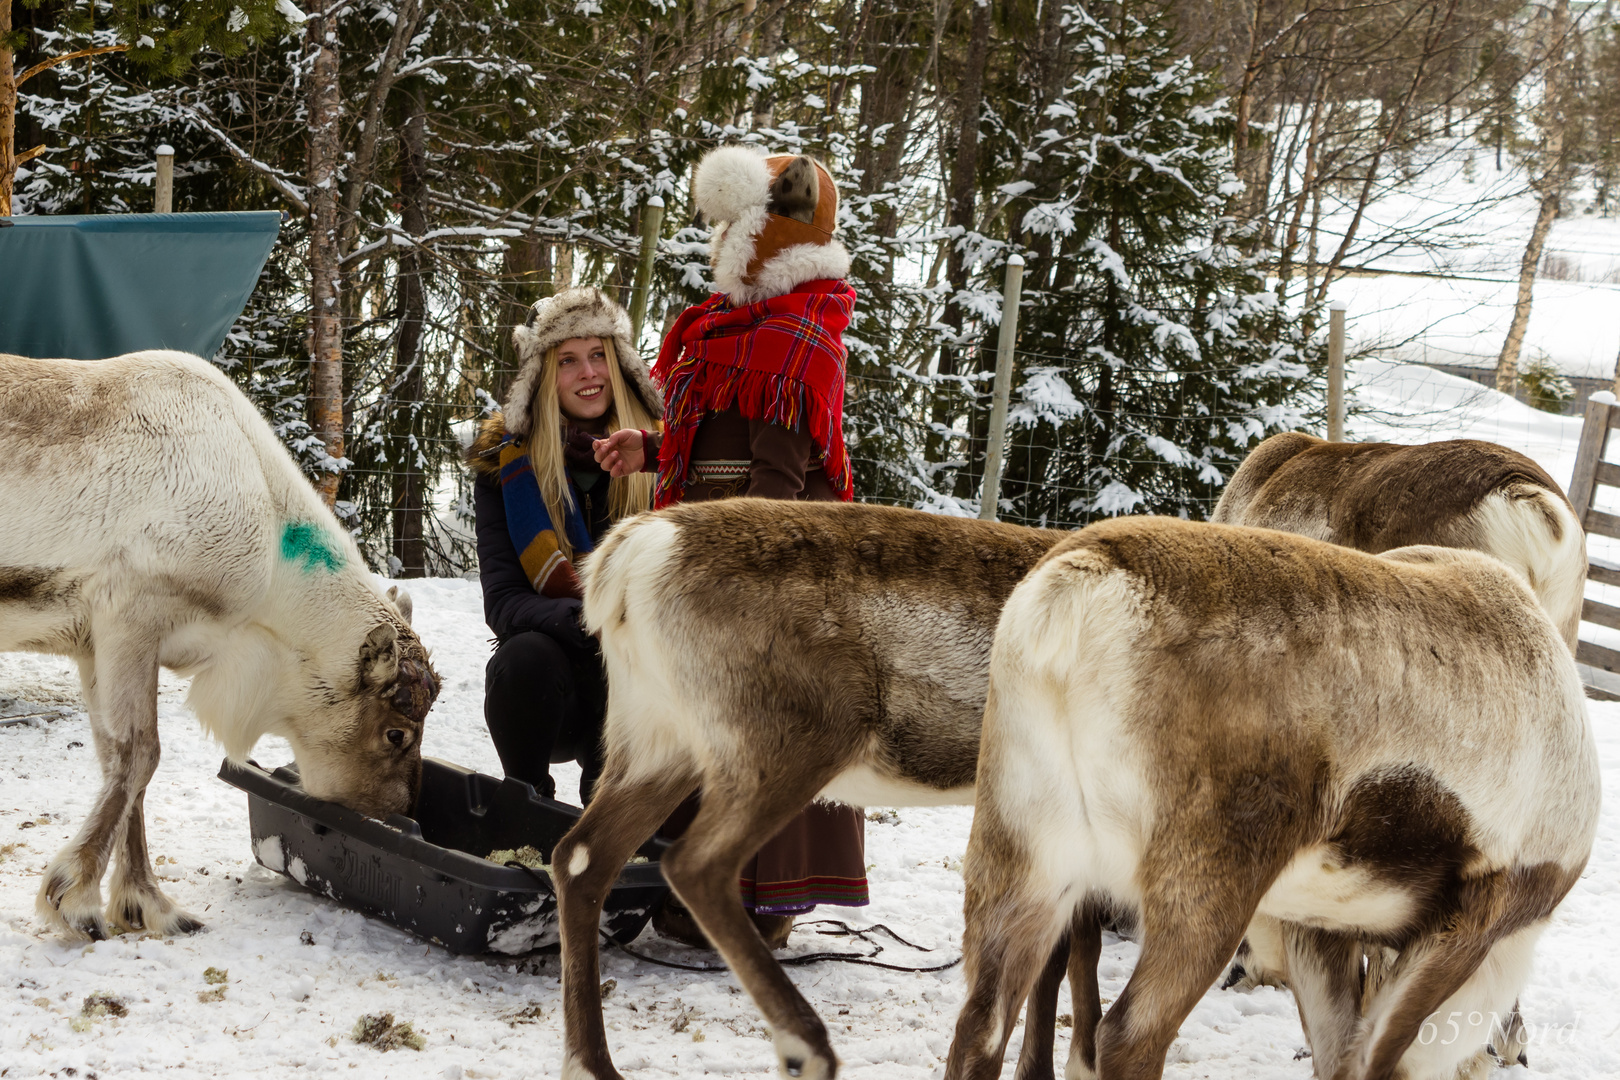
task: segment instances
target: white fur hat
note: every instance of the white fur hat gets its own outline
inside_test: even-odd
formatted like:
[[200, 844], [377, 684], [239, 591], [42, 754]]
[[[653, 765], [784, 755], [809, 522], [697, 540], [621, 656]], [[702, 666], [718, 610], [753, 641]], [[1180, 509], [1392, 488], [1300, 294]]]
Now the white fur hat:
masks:
[[527, 436], [531, 429], [530, 407], [546, 354], [551, 347], [572, 338], [593, 337], [611, 339], [625, 383], [655, 420], [662, 417], [662, 400], [632, 342], [632, 326], [627, 312], [604, 292], [594, 287], [567, 288], [534, 303], [525, 325], [515, 328], [513, 335], [519, 358], [519, 371], [510, 388], [503, 412], [507, 431], [519, 436]]
[[694, 175], [694, 202], [714, 227], [711, 239], [711, 265], [717, 286], [737, 306], [787, 293], [803, 282], [825, 278], [838, 279], [848, 276], [851, 256], [833, 236], [836, 226], [837, 188], [825, 166], [804, 155], [767, 156], [750, 146], [722, 146], [704, 155]]

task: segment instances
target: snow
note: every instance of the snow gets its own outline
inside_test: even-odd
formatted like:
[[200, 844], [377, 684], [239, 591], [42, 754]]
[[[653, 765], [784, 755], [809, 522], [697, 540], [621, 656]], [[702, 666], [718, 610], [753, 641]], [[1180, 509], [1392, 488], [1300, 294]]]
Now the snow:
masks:
[[[179, 1077], [290, 1076], [306, 1072], [369, 1077], [558, 1078], [562, 1029], [556, 956], [457, 957], [307, 891], [254, 861], [243, 794], [213, 778], [221, 756], [183, 704], [184, 683], [165, 672], [160, 682], [159, 722], [165, 752], [146, 801], [149, 843], [171, 896], [208, 925], [205, 933], [166, 940], [136, 934], [88, 946], [55, 936], [32, 909], [40, 871], [84, 821], [99, 782], [73, 665], [56, 657], [0, 653], [0, 714], [59, 713], [58, 719], [0, 727], [0, 1069], [8, 1076], [157, 1074]], [[1593, 860], [1545, 934], [1523, 1002], [1536, 1075], [1577, 1078], [1620, 1075], [1620, 799], [1605, 805]], [[617, 1063], [629, 1078], [775, 1077], [775, 1058], [758, 1012], [730, 975], [677, 972], [614, 952], [603, 958], [608, 1035]], [[828, 1024], [847, 1077], [863, 1080], [939, 1078], [964, 989], [961, 969], [919, 974], [828, 963], [787, 970]], [[815, 915], [865, 927], [879, 922], [933, 952], [916, 952], [882, 938], [885, 961], [921, 967], [958, 955], [962, 930], [960, 868], [972, 810], [948, 807], [874, 811], [867, 832], [873, 905], [861, 910], [824, 907]], [[1464, 435], [1492, 438], [1531, 453], [1563, 482], [1573, 461], [1580, 422], [1530, 410], [1469, 382], [1424, 369], [1373, 360], [1352, 366], [1352, 436], [1416, 441]], [[482, 673], [489, 645], [476, 581], [411, 581], [417, 627], [445, 682], [427, 726], [424, 752], [488, 772], [500, 767], [481, 720]], [[1223, 1080], [1306, 1080], [1311, 1062], [1294, 1058], [1305, 1043], [1290, 994], [1264, 987], [1249, 993], [1212, 990], [1196, 1005], [1170, 1052], [1166, 1076]], [[387, 1011], [425, 1035], [425, 1049], [381, 1052], [349, 1037], [357, 1018]], [[1591, 703], [1606, 790], [1620, 784], [1620, 703]], [[1134, 943], [1107, 938], [1100, 969], [1105, 1004], [1120, 994], [1138, 955]], [[866, 949], [801, 925], [789, 952]], [[689, 962], [708, 959], [646, 933], [636, 947], [652, 955]], [[127, 1016], [80, 1016], [92, 992], [122, 999]], [[267, 739], [254, 756], [272, 767], [291, 759], [286, 744]], [[577, 768], [556, 766], [564, 797], [577, 789]], [[280, 846], [260, 845], [259, 860], [279, 866]], [[1022, 1027], [1013, 1034], [1005, 1076], [1022, 1041]], [[208, 967], [226, 972], [223, 985], [205, 981]], [[1059, 1013], [1072, 1010], [1065, 988]]]
[[[1366, 351], [1412, 363], [1433, 363], [1493, 369], [1512, 318], [1517, 281], [1476, 278], [1437, 278], [1385, 275], [1342, 278], [1331, 285], [1330, 294], [1348, 305], [1346, 321], [1347, 347], [1352, 353]], [[1606, 380], [1613, 378], [1620, 353], [1620, 285], [1537, 279], [1520, 362], [1544, 355], [1564, 374]]]
[[[1351, 353], [1370, 351], [1400, 361], [1494, 368], [1513, 313], [1519, 268], [1539, 205], [1519, 166], [1496, 171], [1493, 151], [1466, 142], [1429, 144], [1402, 171], [1407, 182], [1395, 184], [1372, 199], [1345, 267], [1378, 274], [1343, 278], [1332, 283], [1330, 296], [1348, 302], [1347, 337]], [[1620, 355], [1620, 219], [1594, 214], [1588, 189], [1565, 201], [1565, 212], [1551, 226], [1535, 285], [1521, 363], [1544, 354], [1563, 374], [1608, 380]], [[1353, 212], [1353, 201], [1338, 202], [1330, 191], [1318, 252], [1322, 260], [1332, 255]]]

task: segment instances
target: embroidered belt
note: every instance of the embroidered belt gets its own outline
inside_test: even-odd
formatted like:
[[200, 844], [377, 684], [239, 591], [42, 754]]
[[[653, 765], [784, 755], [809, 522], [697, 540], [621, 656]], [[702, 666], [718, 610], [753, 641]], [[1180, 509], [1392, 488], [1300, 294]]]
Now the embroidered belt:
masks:
[[725, 483], [750, 477], [751, 460], [699, 460], [692, 462], [688, 483]]

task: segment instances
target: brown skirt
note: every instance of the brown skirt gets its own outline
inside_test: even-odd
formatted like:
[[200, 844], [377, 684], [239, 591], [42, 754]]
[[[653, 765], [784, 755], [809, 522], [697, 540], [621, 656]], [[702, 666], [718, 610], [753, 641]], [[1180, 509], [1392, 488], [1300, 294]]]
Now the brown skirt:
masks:
[[[864, 812], [841, 804], [811, 803], [764, 845], [741, 870], [740, 885], [744, 906], [758, 913], [798, 915], [822, 903], [861, 907], [869, 902], [864, 849]], [[797, 500], [836, 501], [838, 497], [817, 461], [811, 461], [812, 446], [807, 435], [774, 428], [753, 439], [749, 422], [734, 408], [706, 417], [693, 438], [692, 461], [740, 462], [749, 459], [766, 464], [771, 477], [793, 476]], [[682, 502], [702, 502], [751, 494], [781, 498], [768, 483], [762, 490], [745, 475], [705, 480], [693, 475], [686, 484]], [[672, 838], [685, 830], [695, 816], [699, 797], [694, 796], [675, 811], [660, 833]]]
[[[859, 809], [840, 804], [812, 802], [774, 836], [741, 868], [740, 883], [743, 905], [747, 910], [767, 914], [802, 914], [823, 903], [844, 906], [864, 906], [870, 902], [864, 860], [864, 815]], [[695, 817], [701, 800], [696, 793], [673, 812], [658, 832], [670, 840], [682, 834]]]

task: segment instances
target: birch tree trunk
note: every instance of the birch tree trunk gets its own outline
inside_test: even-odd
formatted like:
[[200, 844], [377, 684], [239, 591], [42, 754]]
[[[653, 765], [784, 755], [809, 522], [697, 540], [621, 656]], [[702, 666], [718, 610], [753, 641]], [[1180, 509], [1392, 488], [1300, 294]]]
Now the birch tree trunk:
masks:
[[1540, 198], [1537, 217], [1521, 261], [1514, 313], [1497, 362], [1495, 382], [1497, 390], [1511, 395], [1517, 385], [1520, 354], [1531, 311], [1534, 280], [1551, 226], [1558, 213], [1561, 195], [1568, 178], [1568, 164], [1564, 147], [1566, 116], [1564, 96], [1564, 63], [1569, 44], [1570, 22], [1568, 0], [1556, 0], [1549, 25], [1544, 73], [1544, 97], [1540, 113], [1543, 173], [1532, 185]]
[[312, 53], [308, 105], [308, 185], [310, 212], [310, 233], [308, 255], [311, 306], [310, 327], [311, 374], [308, 401], [310, 431], [325, 447], [324, 469], [314, 484], [329, 507], [335, 504], [344, 454], [343, 396], [343, 354], [338, 202], [342, 102], [340, 94], [337, 19], [335, 14], [315, 14], [306, 23], [306, 41]]
[[17, 102], [17, 91], [12, 50], [4, 44], [12, 31], [11, 0], [0, 0], [0, 217], [10, 216], [15, 170], [15, 122]]
[[[425, 309], [423, 278], [426, 260], [419, 247], [404, 248], [397, 261], [397, 295], [401, 316], [396, 344], [394, 395], [406, 411], [405, 440], [392, 476], [394, 555], [400, 561], [399, 577], [426, 576], [426, 556], [424, 510], [425, 479], [419, 464], [418, 440], [422, 435], [420, 420], [424, 382], [419, 346]], [[425, 112], [419, 89], [409, 95], [410, 113], [404, 125], [400, 157], [400, 219], [403, 230], [414, 238], [426, 234]]]

